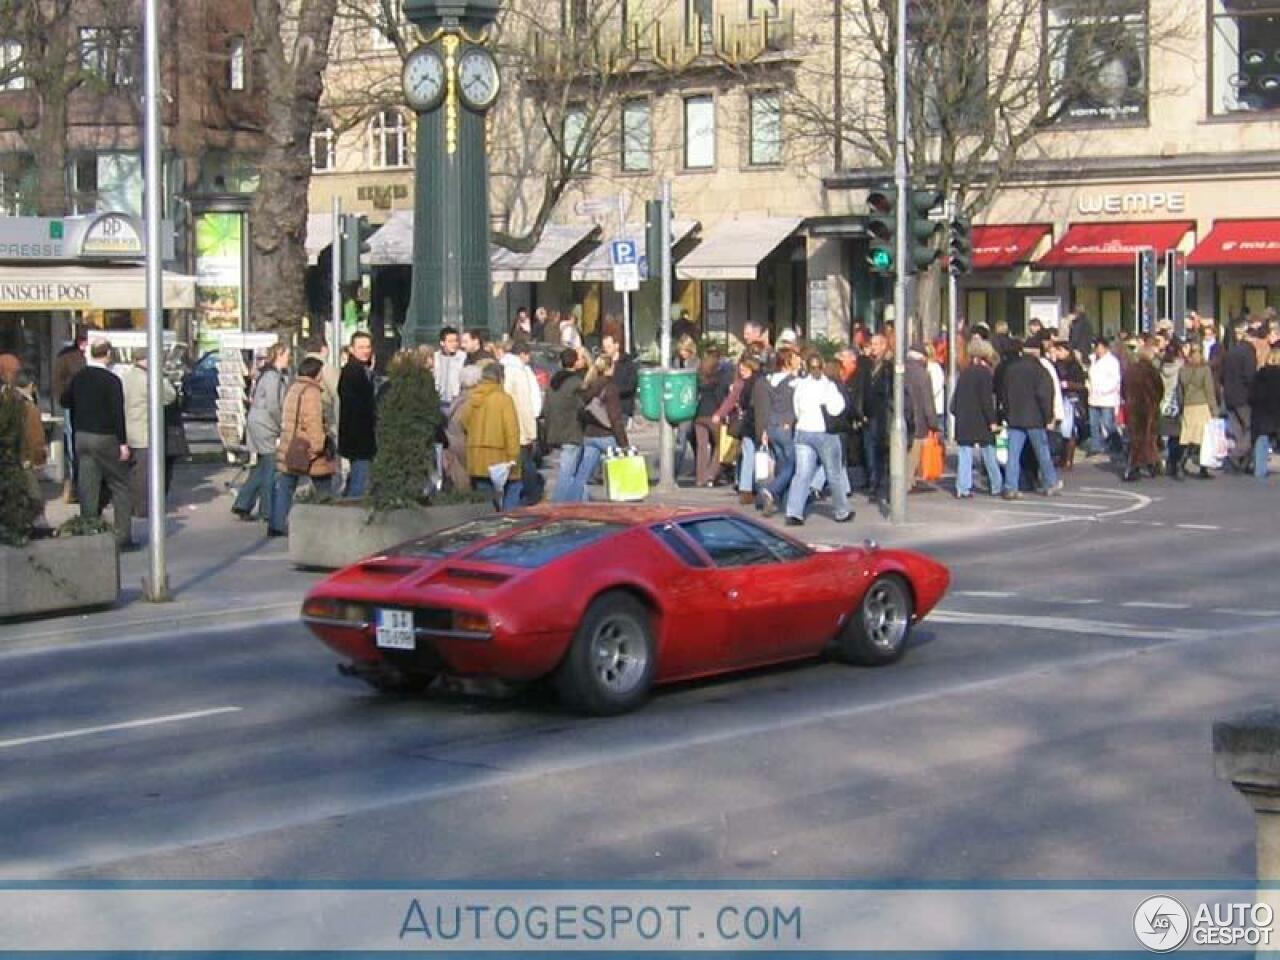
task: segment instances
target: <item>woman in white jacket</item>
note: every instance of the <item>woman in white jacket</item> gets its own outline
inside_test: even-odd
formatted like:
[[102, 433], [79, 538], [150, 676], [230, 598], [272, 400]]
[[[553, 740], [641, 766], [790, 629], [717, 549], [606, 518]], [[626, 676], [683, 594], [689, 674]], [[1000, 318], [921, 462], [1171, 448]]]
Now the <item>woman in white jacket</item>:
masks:
[[827, 431], [826, 415], [839, 416], [845, 410], [845, 398], [835, 383], [825, 376], [823, 358], [814, 351], [806, 357], [807, 376], [796, 380], [794, 391], [796, 470], [788, 489], [786, 505], [787, 524], [794, 526], [803, 524], [812, 479], [820, 462], [829, 478], [835, 522], [849, 522], [854, 515], [848, 504], [846, 487], [837, 479], [844, 474], [839, 437]]

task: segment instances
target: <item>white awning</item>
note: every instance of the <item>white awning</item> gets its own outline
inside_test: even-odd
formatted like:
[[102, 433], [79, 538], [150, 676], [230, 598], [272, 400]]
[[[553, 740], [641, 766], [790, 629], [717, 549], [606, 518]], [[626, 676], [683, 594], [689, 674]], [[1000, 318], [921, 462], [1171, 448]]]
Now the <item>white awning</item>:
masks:
[[560, 225], [553, 224], [545, 227], [535, 248], [527, 253], [515, 253], [500, 247], [491, 246], [492, 278], [494, 282], [525, 282], [538, 283], [547, 281], [547, 272], [596, 232], [596, 227], [589, 225]]
[[[0, 312], [69, 310], [140, 310], [146, 308], [145, 267], [133, 265], [65, 265], [53, 266], [0, 264]], [[195, 277], [165, 272], [163, 276], [163, 306], [167, 309], [195, 309]]]
[[313, 266], [317, 264], [321, 253], [331, 245], [333, 240], [333, 218], [331, 214], [309, 214], [307, 220], [307, 232], [305, 244], [308, 265]]
[[370, 266], [410, 265], [412, 263], [414, 215], [412, 211], [394, 211], [389, 218], [368, 240], [369, 252], [366, 259]]
[[[606, 241], [594, 250], [574, 267], [571, 278], [576, 282], [610, 282], [614, 276], [611, 261], [610, 243]], [[644, 224], [631, 223], [626, 225], [621, 236], [614, 239], [631, 239], [636, 245], [638, 257], [647, 257], [646, 237]], [[700, 225], [698, 221], [677, 221], [672, 222], [672, 249], [676, 247], [698, 229]]]
[[694, 250], [684, 257], [677, 269], [679, 279], [714, 280], [757, 280], [759, 264], [795, 233], [803, 221], [800, 217], [773, 218], [744, 217], [718, 223]]

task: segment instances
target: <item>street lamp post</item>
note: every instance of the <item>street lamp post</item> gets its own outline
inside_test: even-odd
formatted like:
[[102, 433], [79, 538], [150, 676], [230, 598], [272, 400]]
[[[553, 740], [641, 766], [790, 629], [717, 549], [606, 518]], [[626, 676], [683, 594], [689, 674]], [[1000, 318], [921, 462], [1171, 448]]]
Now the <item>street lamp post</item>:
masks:
[[147, 337], [148, 361], [148, 461], [146, 465], [148, 479], [149, 575], [144, 584], [145, 598], [151, 602], [164, 602], [170, 599], [167, 580], [165, 531], [166, 517], [164, 480], [165, 434], [162, 398], [162, 379], [164, 375], [161, 225], [162, 197], [161, 166], [159, 47], [159, 19], [156, 0], [146, 0], [144, 17], [145, 101], [144, 159], [145, 197]]
[[893, 415], [890, 430], [890, 518], [894, 524], [906, 522], [907, 466], [907, 443], [905, 409], [905, 361], [908, 339], [906, 308], [908, 300], [908, 277], [911, 266], [911, 247], [908, 236], [908, 205], [911, 201], [907, 159], [908, 121], [907, 74], [907, 0], [897, 0], [897, 12], [895, 56], [896, 80], [896, 124], [895, 177], [898, 200], [896, 232], [897, 244], [896, 257], [897, 267], [894, 302], [895, 337], [893, 367]]

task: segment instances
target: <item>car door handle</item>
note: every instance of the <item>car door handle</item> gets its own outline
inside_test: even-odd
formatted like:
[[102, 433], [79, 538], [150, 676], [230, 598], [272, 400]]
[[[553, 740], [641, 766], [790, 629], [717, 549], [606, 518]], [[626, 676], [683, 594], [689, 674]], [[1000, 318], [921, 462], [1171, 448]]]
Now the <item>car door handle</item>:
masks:
[[727, 590], [727, 594], [728, 599], [735, 600], [738, 598], [739, 594], [738, 590], [734, 589]]

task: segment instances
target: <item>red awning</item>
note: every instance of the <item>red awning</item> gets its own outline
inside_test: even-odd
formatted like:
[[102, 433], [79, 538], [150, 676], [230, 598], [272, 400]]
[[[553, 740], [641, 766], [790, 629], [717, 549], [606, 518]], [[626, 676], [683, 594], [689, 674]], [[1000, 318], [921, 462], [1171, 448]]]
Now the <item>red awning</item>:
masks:
[[1154, 222], [1100, 223], [1076, 224], [1071, 226], [1063, 237], [1035, 266], [1042, 268], [1074, 268], [1133, 267], [1135, 253], [1142, 248], [1154, 248], [1159, 256], [1174, 248], [1195, 225], [1194, 221], [1160, 221]]
[[1253, 219], [1249, 220], [1216, 220], [1213, 228], [1203, 242], [1199, 244], [1188, 258], [1187, 265], [1193, 268], [1242, 266], [1280, 266], [1280, 219]]
[[999, 270], [1008, 269], [1027, 260], [1044, 237], [1051, 232], [1051, 226], [1039, 224], [1018, 224], [1014, 225], [981, 225], [973, 227], [972, 242], [973, 255], [972, 266], [974, 270]]

